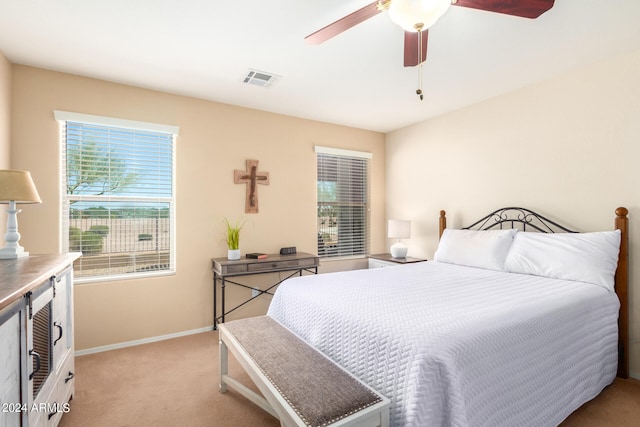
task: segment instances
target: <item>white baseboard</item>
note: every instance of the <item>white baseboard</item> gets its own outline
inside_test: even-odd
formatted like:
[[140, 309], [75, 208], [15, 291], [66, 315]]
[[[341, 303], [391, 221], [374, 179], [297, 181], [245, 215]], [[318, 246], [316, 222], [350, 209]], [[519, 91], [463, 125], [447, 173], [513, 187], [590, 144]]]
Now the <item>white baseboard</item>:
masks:
[[79, 356], [102, 352], [134, 346], [144, 344], [190, 335], [205, 332], [212, 331], [214, 326], [210, 326], [197, 329], [159, 336], [124, 342], [80, 350], [75, 351], [74, 355]]

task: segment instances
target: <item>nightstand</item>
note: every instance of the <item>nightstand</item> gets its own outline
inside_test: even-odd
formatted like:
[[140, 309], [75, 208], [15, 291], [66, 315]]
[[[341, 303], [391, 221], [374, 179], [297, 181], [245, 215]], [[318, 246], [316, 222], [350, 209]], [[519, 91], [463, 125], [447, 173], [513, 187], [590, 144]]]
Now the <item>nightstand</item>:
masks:
[[401, 258], [393, 258], [390, 253], [385, 253], [381, 254], [373, 254], [368, 256], [368, 269], [376, 268], [380, 268], [392, 266], [397, 265], [413, 263], [419, 262], [423, 262], [427, 261], [426, 259], [416, 258], [411, 257]]

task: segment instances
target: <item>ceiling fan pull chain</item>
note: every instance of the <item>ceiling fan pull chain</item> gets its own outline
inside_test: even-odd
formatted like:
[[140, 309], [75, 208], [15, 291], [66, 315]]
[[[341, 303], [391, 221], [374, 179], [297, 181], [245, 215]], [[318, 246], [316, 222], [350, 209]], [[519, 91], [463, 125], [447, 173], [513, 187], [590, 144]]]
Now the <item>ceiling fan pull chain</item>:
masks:
[[422, 82], [422, 64], [420, 64], [419, 67], [419, 87], [416, 91], [416, 92], [422, 102], [423, 99]]
[[419, 86], [416, 92], [422, 102], [423, 99], [422, 82], [422, 69], [423, 65], [422, 50], [422, 24], [416, 24], [415, 26], [417, 30], [418, 40], [418, 63], [419, 67], [418, 72], [418, 80]]

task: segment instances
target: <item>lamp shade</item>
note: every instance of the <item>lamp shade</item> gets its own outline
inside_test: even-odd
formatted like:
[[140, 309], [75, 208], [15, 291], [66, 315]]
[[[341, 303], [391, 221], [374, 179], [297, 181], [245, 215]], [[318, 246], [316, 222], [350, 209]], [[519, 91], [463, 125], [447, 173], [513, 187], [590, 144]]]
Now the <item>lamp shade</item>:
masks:
[[408, 220], [388, 220], [388, 238], [396, 238], [400, 239], [405, 238], [409, 238], [411, 234], [410, 229], [411, 231], [411, 222]]
[[0, 203], [6, 204], [12, 202], [23, 204], [28, 203], [42, 203], [29, 171], [13, 170], [0, 170]]
[[393, 0], [388, 9], [388, 13], [391, 20], [406, 31], [415, 32], [428, 29], [446, 12], [451, 4], [451, 0]]

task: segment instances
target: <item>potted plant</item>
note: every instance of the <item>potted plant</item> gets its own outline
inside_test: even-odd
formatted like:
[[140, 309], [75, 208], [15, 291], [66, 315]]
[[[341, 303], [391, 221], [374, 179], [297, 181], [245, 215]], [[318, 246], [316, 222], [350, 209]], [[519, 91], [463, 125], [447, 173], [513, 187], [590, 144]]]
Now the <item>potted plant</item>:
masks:
[[225, 218], [226, 228], [226, 241], [228, 248], [228, 260], [236, 260], [240, 259], [240, 255], [239, 242], [240, 232], [244, 224], [244, 221], [237, 220], [234, 224], [230, 223], [228, 219]]

